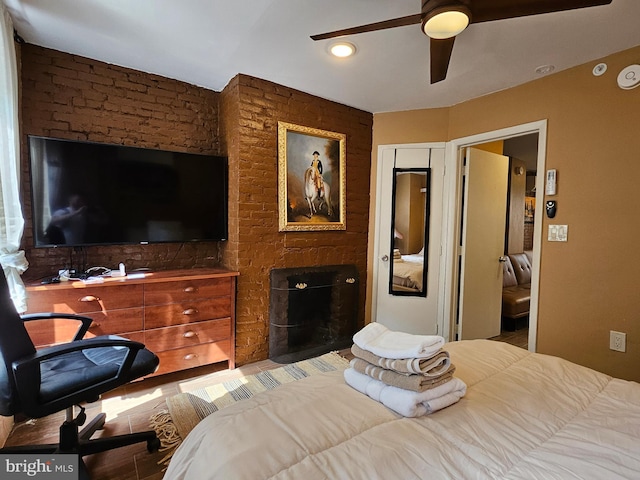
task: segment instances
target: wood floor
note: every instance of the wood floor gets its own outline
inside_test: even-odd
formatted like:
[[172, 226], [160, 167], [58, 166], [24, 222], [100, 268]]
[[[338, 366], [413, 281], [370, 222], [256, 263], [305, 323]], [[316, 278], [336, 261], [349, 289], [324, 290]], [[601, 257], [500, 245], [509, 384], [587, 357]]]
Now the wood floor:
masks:
[[[100, 401], [85, 405], [88, 421], [99, 413], [104, 412], [108, 416], [104, 430], [97, 432], [94, 438], [148, 430], [150, 417], [156, 412], [167, 408], [164, 400], [174, 395], [206, 386], [282, 366], [269, 360], [265, 360], [228, 371], [226, 362], [161, 376], [132, 383], [103, 395]], [[167, 454], [162, 452], [148, 453], [145, 442], [103, 453], [85, 457], [85, 461], [94, 480], [159, 480], [163, 478], [163, 466], [157, 463]], [[44, 418], [38, 419], [17, 420], [7, 441], [6, 446], [46, 443], [56, 443], [58, 439], [58, 429], [64, 420], [64, 411]], [[527, 349], [527, 328], [522, 328], [513, 332], [505, 332], [490, 340], [503, 341]], [[349, 350], [342, 350], [341, 354], [350, 359], [351, 354]]]
[[503, 330], [500, 335], [489, 339], [492, 340], [505, 342], [528, 350], [528, 334], [529, 330], [528, 327], [523, 327], [513, 331], [507, 331]]

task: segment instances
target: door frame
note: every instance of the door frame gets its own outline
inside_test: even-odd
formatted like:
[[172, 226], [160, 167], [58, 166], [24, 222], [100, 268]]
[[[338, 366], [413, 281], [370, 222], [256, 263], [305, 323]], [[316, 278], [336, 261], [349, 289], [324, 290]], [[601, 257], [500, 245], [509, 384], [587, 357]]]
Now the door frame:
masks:
[[[383, 199], [381, 193], [381, 184], [383, 177], [382, 173], [384, 168], [383, 153], [385, 150], [402, 149], [445, 149], [447, 143], [443, 142], [428, 142], [425, 143], [387, 144], [378, 146], [378, 156], [376, 178], [376, 213], [374, 227], [373, 268], [371, 295], [371, 321], [375, 323], [377, 316], [378, 284], [379, 268], [381, 252], [379, 250], [380, 246], [378, 240], [380, 229], [382, 210], [381, 206]], [[445, 290], [445, 282], [440, 281], [438, 285], [438, 308], [436, 324], [438, 332], [442, 332], [443, 325], [447, 324], [444, 319], [445, 305], [446, 303], [444, 294]], [[442, 242], [445, 238], [447, 213], [444, 202], [441, 206], [442, 210], [442, 229], [440, 238], [430, 238], [430, 242], [439, 242], [441, 254], [439, 260], [440, 276], [445, 279], [445, 255], [442, 254]], [[444, 193], [446, 190], [446, 150], [445, 152], [445, 175], [443, 189]], [[432, 198], [431, 208], [434, 208], [434, 202]]]
[[444, 293], [442, 324], [438, 329], [447, 340], [451, 341], [455, 340], [456, 329], [457, 291], [459, 282], [457, 265], [459, 253], [460, 222], [462, 199], [462, 153], [465, 148], [480, 144], [537, 133], [538, 139], [536, 188], [536, 208], [534, 218], [533, 252], [528, 347], [529, 351], [536, 352], [538, 306], [543, 214], [544, 196], [544, 176], [546, 160], [547, 119], [451, 140], [445, 144], [445, 181], [444, 190], [446, 198], [443, 198], [445, 211], [443, 217], [443, 244], [445, 248], [443, 259], [444, 264], [441, 273], [444, 277], [443, 287]]

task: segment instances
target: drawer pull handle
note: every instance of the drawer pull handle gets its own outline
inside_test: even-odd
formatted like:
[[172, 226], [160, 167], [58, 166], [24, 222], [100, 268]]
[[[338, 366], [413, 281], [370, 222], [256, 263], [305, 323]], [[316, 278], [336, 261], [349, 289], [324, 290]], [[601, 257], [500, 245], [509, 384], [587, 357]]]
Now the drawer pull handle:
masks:
[[100, 301], [100, 298], [92, 295], [88, 295], [79, 299], [80, 302], [89, 302]]
[[183, 315], [193, 315], [198, 313], [198, 310], [194, 308], [188, 308], [183, 311]]
[[197, 333], [193, 331], [188, 331], [183, 334], [184, 339], [185, 338], [192, 338], [197, 336]]
[[187, 293], [191, 293], [196, 291], [196, 288], [191, 286], [184, 288], [184, 290], [183, 291]]
[[196, 356], [198, 355], [191, 353], [184, 356], [184, 360], [191, 360], [198, 357]]

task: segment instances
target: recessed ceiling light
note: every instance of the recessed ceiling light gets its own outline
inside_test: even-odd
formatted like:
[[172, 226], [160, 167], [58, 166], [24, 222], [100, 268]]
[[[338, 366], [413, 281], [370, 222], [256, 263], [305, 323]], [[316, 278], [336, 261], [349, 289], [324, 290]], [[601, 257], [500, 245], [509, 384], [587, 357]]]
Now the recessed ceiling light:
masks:
[[333, 55], [337, 57], [343, 58], [351, 56], [356, 53], [356, 48], [354, 44], [347, 42], [339, 42], [331, 44], [329, 48], [329, 52]]
[[541, 66], [540, 66], [535, 69], [535, 73], [542, 75], [548, 74], [555, 70], [555, 66], [553, 65], [543, 65]]

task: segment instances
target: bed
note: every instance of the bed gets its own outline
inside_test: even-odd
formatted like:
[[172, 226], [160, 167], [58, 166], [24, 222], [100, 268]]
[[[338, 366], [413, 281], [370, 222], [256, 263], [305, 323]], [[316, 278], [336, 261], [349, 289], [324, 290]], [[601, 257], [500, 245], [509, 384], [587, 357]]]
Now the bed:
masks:
[[418, 292], [422, 291], [423, 283], [423, 278], [424, 256], [420, 254], [412, 254], [408, 255], [402, 255], [399, 259], [394, 259], [393, 270], [393, 288], [401, 291], [414, 292]]
[[456, 370], [455, 375], [468, 385], [467, 393], [458, 403], [432, 414], [416, 418], [402, 417], [345, 384], [341, 371], [313, 376], [239, 402], [211, 415], [198, 424], [177, 450], [167, 470], [165, 479], [296, 479], [385, 479], [627, 479], [640, 477], [640, 384], [617, 379], [555, 357], [537, 354], [503, 343], [484, 340], [473, 340], [445, 344]]

